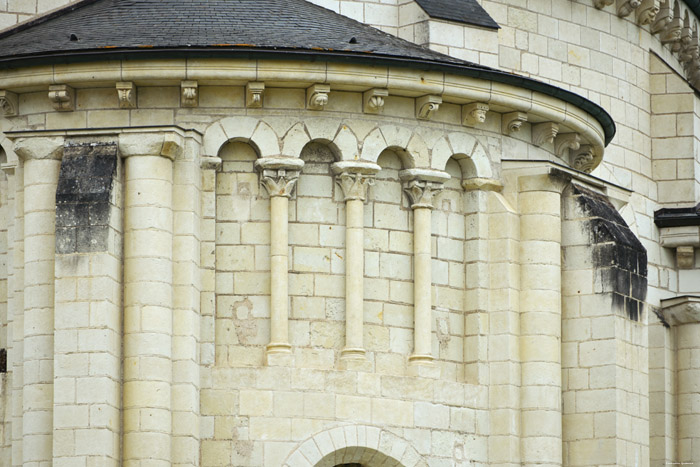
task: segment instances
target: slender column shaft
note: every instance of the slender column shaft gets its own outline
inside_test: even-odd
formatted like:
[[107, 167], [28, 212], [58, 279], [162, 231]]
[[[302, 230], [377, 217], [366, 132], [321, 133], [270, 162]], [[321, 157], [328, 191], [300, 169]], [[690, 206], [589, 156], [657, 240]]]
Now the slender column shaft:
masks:
[[359, 199], [349, 199], [346, 204], [346, 344], [342, 354], [350, 356], [352, 354], [359, 356], [364, 356], [365, 351], [363, 347], [363, 327], [364, 289], [363, 285], [364, 267], [363, 230], [363, 201]]
[[[414, 367], [410, 372], [416, 371], [421, 372], [420, 367], [430, 367], [434, 359], [432, 352], [432, 303], [431, 290], [432, 286], [431, 221], [431, 214], [433, 197], [443, 189], [442, 181], [449, 179], [449, 175], [443, 172], [428, 170], [421, 170], [417, 171], [409, 169], [400, 173], [400, 177], [407, 181], [404, 190], [410, 198], [413, 211], [414, 276], [414, 350], [408, 361]], [[438, 370], [432, 377], [440, 376]]]
[[414, 335], [415, 342], [413, 355], [411, 357], [412, 361], [422, 360], [429, 361], [433, 359], [431, 345], [431, 315], [432, 311], [431, 294], [432, 279], [431, 274], [431, 209], [427, 207], [416, 207], [413, 212], [414, 216], [414, 305], [415, 309], [414, 324], [415, 328]]
[[173, 161], [159, 155], [139, 155], [126, 158], [124, 273], [125, 292], [124, 297], [124, 315], [123, 460], [125, 466], [135, 466], [147, 462], [149, 466], [160, 465], [169, 467], [171, 460], [171, 426], [172, 341], [173, 271], [172, 256], [173, 234], [172, 195]]
[[288, 198], [284, 196], [273, 196], [271, 200], [271, 321], [271, 341], [268, 347], [268, 352], [283, 351], [289, 351], [288, 318]]
[[[289, 342], [288, 310], [288, 219], [289, 199], [295, 187], [303, 161], [292, 158], [276, 157], [257, 160], [256, 167], [261, 170], [260, 181], [270, 195], [270, 233], [271, 239], [270, 252], [271, 256], [270, 297], [270, 342], [266, 348], [266, 365], [289, 365], [288, 357], [291, 353], [291, 346]], [[274, 356], [280, 354], [285, 356], [278, 359]]]

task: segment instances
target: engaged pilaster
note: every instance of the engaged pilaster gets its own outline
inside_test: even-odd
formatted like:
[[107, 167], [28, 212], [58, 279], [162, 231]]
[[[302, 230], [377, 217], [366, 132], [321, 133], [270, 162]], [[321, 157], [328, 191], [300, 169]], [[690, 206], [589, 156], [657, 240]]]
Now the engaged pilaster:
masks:
[[414, 350], [409, 359], [409, 372], [422, 376], [439, 377], [439, 368], [432, 367], [434, 360], [432, 352], [432, 311], [431, 288], [432, 284], [431, 221], [431, 211], [433, 207], [433, 197], [443, 189], [443, 182], [451, 177], [446, 172], [426, 169], [408, 169], [400, 172], [399, 176], [404, 182], [404, 190], [408, 195], [413, 212], [414, 224], [413, 228], [414, 258]]
[[52, 440], [53, 436], [54, 322], [54, 267], [55, 227], [55, 198], [61, 159], [63, 152], [63, 138], [39, 137], [16, 139], [13, 150], [24, 160], [24, 267], [23, 380], [23, 408], [22, 425], [23, 465], [30, 466], [51, 465], [53, 457]]
[[540, 175], [522, 176], [518, 179], [518, 206], [520, 214], [520, 247], [521, 273], [520, 309], [521, 321], [520, 350], [522, 363], [521, 412], [522, 433], [521, 444], [521, 461], [526, 465], [544, 464], [561, 466], [562, 460], [561, 369], [561, 194], [563, 185], [556, 176], [545, 173]]
[[336, 181], [341, 188], [346, 205], [346, 342], [340, 357], [342, 367], [353, 368], [362, 367], [366, 362], [366, 351], [363, 344], [364, 307], [364, 235], [363, 231], [364, 217], [364, 203], [366, 199], [368, 187], [372, 184], [374, 175], [380, 170], [380, 166], [374, 163], [357, 161], [344, 161], [333, 164], [332, 168], [336, 175]]
[[699, 459], [700, 451], [700, 407], [696, 404], [700, 387], [700, 382], [698, 378], [700, 357], [700, 296], [684, 296], [661, 301], [661, 311], [665, 321], [675, 330], [677, 365], [677, 398], [676, 402], [677, 412], [677, 445], [676, 462], [684, 464], [691, 464]]
[[270, 343], [266, 346], [265, 365], [288, 365], [291, 361], [291, 346], [289, 342], [288, 307], [288, 204], [296, 185], [300, 171], [304, 164], [303, 160], [287, 157], [268, 157], [256, 161], [255, 166], [260, 172], [260, 183], [267, 191], [270, 197], [270, 232], [271, 240], [270, 251], [271, 257], [270, 270], [270, 308], [271, 334]]
[[125, 162], [124, 318], [123, 459], [124, 465], [134, 465], [145, 460], [151, 465], [171, 465], [172, 420], [171, 411], [173, 308], [173, 161], [183, 149], [180, 136], [172, 132], [153, 132], [149, 133], [128, 133], [120, 135], [119, 150]]

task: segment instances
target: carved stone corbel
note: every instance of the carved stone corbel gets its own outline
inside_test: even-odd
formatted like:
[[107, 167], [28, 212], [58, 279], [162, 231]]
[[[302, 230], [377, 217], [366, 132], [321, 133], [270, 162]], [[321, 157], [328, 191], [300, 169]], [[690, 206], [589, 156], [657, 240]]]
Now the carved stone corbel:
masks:
[[462, 121], [463, 125], [473, 127], [486, 121], [486, 115], [490, 107], [485, 103], [480, 103], [475, 103], [467, 104], [462, 106]]
[[570, 164], [573, 168], [582, 172], [589, 173], [593, 170], [595, 159], [595, 154], [592, 145], [582, 145], [578, 151], [570, 156], [571, 163]]
[[0, 90], [0, 110], [3, 116], [7, 117], [16, 116], [18, 113], [18, 98], [17, 94], [6, 90]]
[[417, 98], [416, 99], [416, 118], [424, 120], [430, 120], [438, 110], [442, 102], [442, 97], [435, 95], [427, 95]]
[[617, 12], [618, 16], [623, 17], [629, 16], [631, 12], [638, 8], [641, 4], [641, 0], [617, 0]]
[[640, 5], [636, 11], [636, 19], [637, 23], [641, 26], [651, 24], [655, 19], [659, 11], [659, 7], [658, 0], [642, 0]]
[[671, 20], [672, 11], [670, 4], [670, 0], [664, 0], [660, 7], [658, 12], [655, 16], [655, 19], [651, 25], [651, 30], [652, 34], [657, 34], [663, 31]]
[[521, 128], [523, 123], [527, 121], [527, 113], [523, 112], [515, 111], [517, 112], [511, 112], [503, 115], [502, 120], [502, 128], [505, 133], [513, 133], [518, 132]]
[[246, 84], [246, 108], [263, 108], [263, 103], [265, 84], [262, 82], [250, 82]]
[[691, 27], [688, 12], [687, 10], [684, 15], [683, 26], [681, 32], [679, 56], [679, 60], [683, 63], [684, 67], [687, 67], [688, 63], [693, 59], [697, 50], [697, 41], [693, 42], [693, 30]]
[[382, 113], [385, 102], [383, 99], [389, 95], [388, 89], [375, 88], [367, 91], [363, 93], [363, 103], [364, 113], [377, 114]]
[[67, 85], [50, 85], [48, 96], [52, 104], [54, 109], [58, 111], [73, 111], [75, 108], [75, 96], [74, 89]]
[[605, 7], [613, 4], [615, 0], [594, 0], [594, 5], [597, 9], [601, 9], [605, 8]]
[[307, 109], [314, 110], [324, 110], [325, 106], [328, 104], [329, 100], [330, 85], [326, 84], [315, 84], [307, 89]]
[[558, 135], [557, 135], [554, 141], [554, 146], [555, 154], [559, 157], [563, 159], [568, 155], [569, 150], [578, 150], [580, 146], [581, 139], [579, 133], [563, 133]]
[[136, 87], [133, 82], [117, 82], [116, 86], [120, 108], [136, 108], [136, 91], [137, 93]]
[[185, 81], [181, 81], [181, 107], [198, 107], [198, 82], [193, 80], [187, 80]]
[[545, 122], [539, 124], [533, 125], [532, 130], [532, 143], [538, 147], [543, 145], [546, 143], [553, 143], [559, 131], [559, 124], [552, 122]]
[[677, 0], [674, 4], [672, 19], [667, 23], [660, 36], [661, 44], [672, 44], [672, 50], [677, 51], [680, 47], [680, 42], [682, 27], [682, 21], [680, 15], [680, 6]]

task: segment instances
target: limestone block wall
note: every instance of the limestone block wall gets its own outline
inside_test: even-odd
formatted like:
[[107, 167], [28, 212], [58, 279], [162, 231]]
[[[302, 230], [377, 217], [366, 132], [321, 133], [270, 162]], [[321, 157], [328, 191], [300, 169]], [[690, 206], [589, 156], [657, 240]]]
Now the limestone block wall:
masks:
[[28, 20], [37, 15], [42, 14], [65, 5], [75, 0], [2, 0], [0, 3], [0, 30], [10, 27], [20, 22]]
[[[53, 254], [61, 286], [54, 285], [54, 313], [68, 310], [63, 282], [97, 280], [108, 312], [120, 309], [112, 293], [120, 275], [110, 268], [123, 251], [123, 335], [112, 336], [118, 322], [88, 322], [106, 337], [87, 346], [62, 336], [82, 330], [83, 322], [69, 322], [54, 341], [54, 395], [72, 394], [56, 387], [77, 377], [61, 364], [66, 353], [75, 359], [105, 357], [105, 371], [85, 378], [113, 382], [110, 363], [121, 350], [124, 376], [119, 391], [90, 394], [91, 399], [53, 399], [50, 457], [59, 451], [66, 461], [97, 456], [92, 450], [115, 450], [114, 433], [121, 432], [121, 451], [109, 456], [113, 463], [156, 457], [159, 464], [260, 466], [305, 465], [301, 458], [352, 463], [366, 455], [390, 456], [409, 465], [450, 465], [462, 463], [517, 465], [545, 456], [553, 465], [562, 462], [562, 438], [559, 316], [562, 287], [557, 228], [561, 221], [559, 188], [538, 189], [500, 180], [504, 154], [528, 166], [543, 157], [560, 165], [571, 161], [552, 155], [553, 146], [534, 147], [530, 123], [517, 133], [503, 134], [502, 113], [490, 111], [482, 127], [464, 127], [460, 103], [445, 102], [431, 120], [416, 121], [416, 98], [405, 95], [387, 96], [383, 115], [363, 113], [362, 93], [346, 89], [331, 91], [324, 111], [307, 109], [305, 88], [267, 87], [262, 110], [246, 107], [245, 86], [199, 86], [199, 107], [183, 107], [177, 80], [165, 86], [139, 86], [131, 108], [119, 101], [114, 87], [77, 88], [75, 112], [54, 112], [44, 90], [20, 94], [20, 116], [0, 120], [4, 132], [18, 139], [17, 130], [41, 130], [53, 137], [96, 142], [106, 134], [118, 143], [121, 160], [115, 180], [113, 235], [123, 231], [125, 247], [109, 250], [101, 271], [82, 274], [61, 267], [68, 253]], [[350, 330], [346, 275], [350, 256], [347, 224], [363, 231], [362, 320], [361, 358], [351, 364], [343, 360]], [[18, 376], [32, 361], [23, 357], [13, 367], [14, 407], [12, 463], [23, 463], [22, 444], [36, 435], [25, 425], [27, 386]], [[55, 426], [61, 411], [73, 406], [82, 413], [99, 407], [113, 412], [121, 404], [122, 426], [89, 417], [85, 425]], [[360, 175], [374, 181], [360, 204], [360, 222], [347, 212], [355, 209], [343, 168], [355, 183]], [[112, 440], [84, 449], [80, 439], [90, 430]], [[23, 334], [17, 335], [11, 352], [16, 356]], [[31, 213], [24, 202], [17, 214]], [[95, 130], [90, 127], [111, 125], [118, 128]], [[633, 359], [630, 374], [642, 364]]]

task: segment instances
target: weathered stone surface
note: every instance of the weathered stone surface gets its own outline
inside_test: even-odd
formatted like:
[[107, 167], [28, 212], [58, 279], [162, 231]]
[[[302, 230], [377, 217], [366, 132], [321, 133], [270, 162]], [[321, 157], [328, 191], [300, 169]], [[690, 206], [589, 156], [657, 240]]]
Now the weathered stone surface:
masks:
[[117, 143], [90, 143], [72, 144], [68, 143], [64, 148], [56, 196], [56, 254], [96, 252], [106, 251], [109, 232], [109, 225], [111, 205], [110, 200], [117, 163]]

